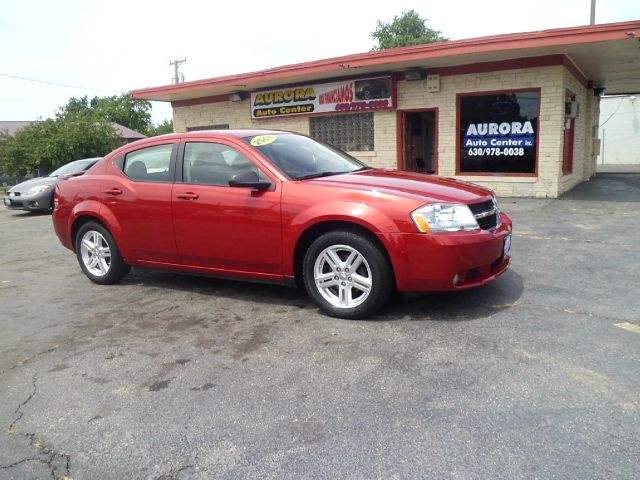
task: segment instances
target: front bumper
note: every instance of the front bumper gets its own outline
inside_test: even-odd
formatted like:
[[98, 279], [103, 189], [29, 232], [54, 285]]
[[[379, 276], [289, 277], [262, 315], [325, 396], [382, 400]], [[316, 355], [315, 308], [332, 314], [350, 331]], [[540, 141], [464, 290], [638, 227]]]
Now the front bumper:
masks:
[[9, 209], [14, 210], [39, 211], [47, 211], [51, 209], [53, 192], [49, 191], [32, 195], [10, 196], [5, 194], [3, 201], [4, 205]]
[[490, 283], [506, 271], [510, 263], [510, 255], [505, 253], [505, 243], [511, 232], [511, 221], [507, 215], [502, 214], [502, 225], [495, 231], [458, 232], [445, 234], [402, 233], [392, 234], [386, 240], [394, 245], [392, 259], [396, 276], [397, 287], [400, 291], [411, 292], [446, 291], [466, 289]]

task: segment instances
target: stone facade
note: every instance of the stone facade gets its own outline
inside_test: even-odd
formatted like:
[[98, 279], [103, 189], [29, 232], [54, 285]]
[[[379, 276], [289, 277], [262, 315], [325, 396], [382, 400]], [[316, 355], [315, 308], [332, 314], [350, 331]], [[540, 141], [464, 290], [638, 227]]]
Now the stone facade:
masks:
[[[398, 164], [398, 111], [416, 109], [436, 109], [438, 114], [437, 153], [438, 175], [456, 177], [457, 127], [457, 94], [524, 89], [541, 89], [538, 146], [538, 176], [459, 175], [458, 178], [490, 187], [500, 196], [531, 197], [556, 197], [581, 182], [590, 178], [595, 172], [595, 158], [593, 133], [598, 117], [598, 99], [562, 65], [491, 72], [441, 76], [440, 91], [436, 93], [427, 93], [425, 80], [413, 81], [400, 80], [397, 84], [397, 110], [374, 112], [374, 152], [349, 152], [373, 167], [396, 168]], [[286, 130], [309, 134], [309, 116], [302, 116], [252, 120], [250, 112], [251, 102], [247, 99], [239, 102], [228, 101], [187, 106], [173, 107], [175, 131], [183, 132], [192, 127], [222, 124], [228, 124], [230, 128], [261, 128]], [[575, 141], [572, 173], [563, 176], [562, 168], [564, 139], [564, 102], [567, 89], [574, 93], [581, 110], [575, 124]]]

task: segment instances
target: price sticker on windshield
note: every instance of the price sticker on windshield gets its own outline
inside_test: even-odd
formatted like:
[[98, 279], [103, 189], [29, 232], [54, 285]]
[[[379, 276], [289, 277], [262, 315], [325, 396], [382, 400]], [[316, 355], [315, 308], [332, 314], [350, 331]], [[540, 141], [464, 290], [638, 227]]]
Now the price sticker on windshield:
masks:
[[255, 137], [251, 139], [250, 144], [253, 146], [257, 147], [267, 145], [272, 143], [276, 141], [277, 137], [278, 136], [272, 135], [261, 135]]

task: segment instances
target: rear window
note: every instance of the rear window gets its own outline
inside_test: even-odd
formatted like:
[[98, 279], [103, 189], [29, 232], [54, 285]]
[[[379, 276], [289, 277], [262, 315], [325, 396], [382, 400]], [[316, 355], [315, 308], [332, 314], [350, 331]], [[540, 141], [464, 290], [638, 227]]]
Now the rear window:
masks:
[[133, 180], [155, 182], [165, 182], [170, 180], [169, 170], [171, 161], [171, 156], [173, 148], [173, 144], [168, 144], [149, 147], [134, 151], [127, 154], [124, 161], [124, 173]]
[[80, 172], [89, 168], [95, 164], [101, 158], [94, 158], [88, 159], [79, 160], [66, 164], [52, 172], [49, 176], [54, 177], [72, 174]]

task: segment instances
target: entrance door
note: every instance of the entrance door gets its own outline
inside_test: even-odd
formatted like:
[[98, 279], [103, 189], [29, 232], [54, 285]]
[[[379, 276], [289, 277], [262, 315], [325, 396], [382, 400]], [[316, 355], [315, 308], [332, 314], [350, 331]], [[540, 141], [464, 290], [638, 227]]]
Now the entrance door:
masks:
[[402, 169], [408, 171], [427, 173], [435, 173], [437, 168], [436, 165], [436, 112], [432, 110], [430, 111], [424, 111], [402, 112], [403, 137], [402, 162]]

